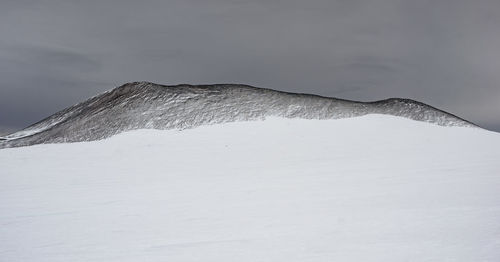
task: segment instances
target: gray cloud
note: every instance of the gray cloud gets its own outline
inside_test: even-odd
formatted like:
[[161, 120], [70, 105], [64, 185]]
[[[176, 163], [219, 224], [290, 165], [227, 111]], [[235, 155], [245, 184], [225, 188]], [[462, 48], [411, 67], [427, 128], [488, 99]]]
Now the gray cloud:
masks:
[[500, 130], [500, 107], [496, 106], [500, 98], [500, 54], [499, 50], [500, 2], [495, 0], [466, 1], [462, 0], [422, 1], [385, 0], [237, 1], [226, 0], [114, 1], [2, 1], [0, 7], [0, 126], [20, 128], [95, 94], [126, 82], [144, 80], [166, 84], [187, 83], [243, 83], [286, 91], [312, 93], [358, 100], [374, 100], [389, 97], [407, 97], [422, 101], [449, 111], [490, 128]]

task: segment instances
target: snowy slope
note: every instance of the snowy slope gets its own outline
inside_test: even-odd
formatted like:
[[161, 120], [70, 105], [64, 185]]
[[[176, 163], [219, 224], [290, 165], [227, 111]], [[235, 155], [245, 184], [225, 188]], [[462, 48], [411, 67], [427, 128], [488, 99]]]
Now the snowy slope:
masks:
[[500, 134], [476, 128], [444, 127], [386, 115], [369, 115], [361, 117], [333, 120], [314, 120], [273, 118], [262, 121], [228, 123], [185, 130], [139, 130], [123, 133], [105, 140], [81, 143], [42, 145], [0, 150], [0, 261], [318, 261], [500, 261]]
[[372, 102], [351, 101], [305, 94], [289, 93], [237, 84], [199, 85], [185, 85], [167, 86], [144, 82], [136, 82], [126, 84], [59, 112], [18, 132], [5, 136], [6, 141], [0, 141], [0, 148], [24, 146], [43, 143], [51, 143], [93, 141], [109, 137], [127, 131], [139, 129], [181, 129], [192, 128], [204, 125], [263, 119], [271, 116], [291, 118], [318, 119], [335, 119], [359, 116], [370, 114], [385, 114], [399, 116], [446, 126], [474, 126], [473, 124], [449, 113], [419, 102], [407, 99], [395, 98]]

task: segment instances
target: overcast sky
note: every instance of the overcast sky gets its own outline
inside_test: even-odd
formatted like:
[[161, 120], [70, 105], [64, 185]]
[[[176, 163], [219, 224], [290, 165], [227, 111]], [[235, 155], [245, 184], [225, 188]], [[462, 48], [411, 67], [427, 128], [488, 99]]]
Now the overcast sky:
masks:
[[240, 83], [286, 91], [308, 93], [366, 101], [394, 97], [412, 98], [451, 112], [490, 129], [500, 130], [500, 0], [300, 0], [196, 0], [86, 1], [0, 0], [0, 130], [14, 130], [24, 127], [64, 108], [101, 92], [130, 81], [149, 81], [163, 84]]

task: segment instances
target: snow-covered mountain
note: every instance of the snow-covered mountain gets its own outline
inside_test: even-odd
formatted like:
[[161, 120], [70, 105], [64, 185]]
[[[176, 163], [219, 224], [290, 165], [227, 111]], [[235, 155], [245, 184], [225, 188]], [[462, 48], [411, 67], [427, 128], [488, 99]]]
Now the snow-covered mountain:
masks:
[[126, 131], [138, 129], [182, 129], [211, 124], [262, 119], [274, 116], [290, 118], [319, 119], [335, 119], [373, 114], [388, 114], [448, 126], [474, 126], [473, 124], [448, 113], [416, 101], [396, 98], [367, 103], [303, 94], [288, 93], [242, 85], [188, 85], [166, 86], [144, 82], [135, 82], [121, 86], [57, 113], [23, 130], [4, 137], [5, 141], [0, 141], [0, 147], [13, 147], [47, 143], [75, 142], [99, 140]]
[[455, 116], [421, 103], [404, 99], [392, 99], [366, 103], [300, 94], [293, 94], [238, 85], [181, 86], [164, 86], [148, 83], [130, 83], [62, 111], [28, 128], [5, 137], [0, 149], [0, 261], [218, 261], [385, 261], [500, 261], [500, 134], [484, 130]]

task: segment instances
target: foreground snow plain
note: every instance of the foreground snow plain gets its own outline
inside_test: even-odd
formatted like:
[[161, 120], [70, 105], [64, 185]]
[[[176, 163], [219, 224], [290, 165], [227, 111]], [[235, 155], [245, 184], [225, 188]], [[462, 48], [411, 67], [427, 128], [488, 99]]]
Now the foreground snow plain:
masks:
[[264, 121], [230, 123], [180, 131], [140, 130], [124, 133], [102, 141], [67, 144], [42, 145], [0, 150], [0, 261], [500, 261], [500, 134], [475, 128], [443, 127], [391, 116], [369, 115], [356, 118], [333, 120], [268, 119]]

